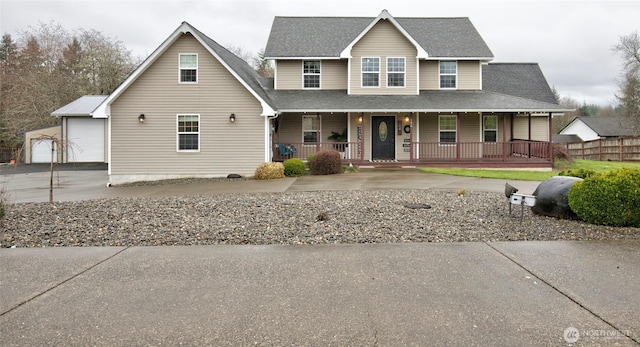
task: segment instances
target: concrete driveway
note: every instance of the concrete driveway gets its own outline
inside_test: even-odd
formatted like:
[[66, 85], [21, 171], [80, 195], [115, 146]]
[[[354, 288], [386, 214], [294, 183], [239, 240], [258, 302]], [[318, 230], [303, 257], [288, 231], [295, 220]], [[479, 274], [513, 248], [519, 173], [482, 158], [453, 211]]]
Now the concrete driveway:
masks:
[[[90, 165], [88, 170], [82, 166], [67, 167], [63, 165], [64, 169], [54, 173], [54, 201], [69, 201], [121, 197], [176, 196], [199, 194], [247, 193], [256, 192], [281, 192], [304, 191], [339, 190], [408, 189], [447, 189], [454, 190], [465, 188], [470, 191], [485, 191], [500, 192], [504, 191], [505, 180], [483, 179], [423, 173], [415, 169], [363, 169], [359, 172], [339, 175], [319, 176], [308, 176], [265, 181], [251, 180], [230, 180], [181, 184], [117, 187], [107, 187], [108, 177], [106, 169], [97, 169]], [[41, 170], [4, 168], [0, 176], [0, 187], [4, 187], [7, 200], [14, 203], [27, 202], [48, 202], [50, 174], [44, 166]], [[524, 193], [532, 193], [540, 182], [524, 181], [508, 181]]]

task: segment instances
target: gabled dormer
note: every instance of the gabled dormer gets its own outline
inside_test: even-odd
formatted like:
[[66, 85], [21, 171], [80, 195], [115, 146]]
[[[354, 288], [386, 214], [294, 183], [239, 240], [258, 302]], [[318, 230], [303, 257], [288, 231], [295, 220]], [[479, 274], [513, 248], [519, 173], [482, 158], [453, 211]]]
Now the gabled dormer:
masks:
[[340, 89], [351, 95], [418, 95], [421, 90], [482, 90], [482, 64], [492, 61], [493, 55], [468, 18], [396, 18], [384, 9], [376, 18], [350, 17], [275, 17], [265, 52], [266, 57], [275, 61], [275, 74], [274, 89], [279, 90], [319, 90]]

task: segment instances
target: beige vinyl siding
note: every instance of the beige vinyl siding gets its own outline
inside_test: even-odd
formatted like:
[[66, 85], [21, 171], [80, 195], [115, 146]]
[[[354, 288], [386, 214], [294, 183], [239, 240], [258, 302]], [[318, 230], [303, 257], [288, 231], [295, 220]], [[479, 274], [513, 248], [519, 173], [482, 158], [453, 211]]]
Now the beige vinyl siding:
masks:
[[[115, 100], [111, 107], [111, 176], [123, 175], [152, 176], [166, 175], [189, 176], [224, 176], [230, 173], [252, 175], [257, 165], [264, 161], [265, 121], [260, 115], [262, 109], [260, 104], [240, 82], [236, 79], [201, 45], [189, 34], [185, 34], [171, 46]], [[191, 153], [177, 152], [177, 114], [200, 114], [200, 151]], [[178, 84], [178, 55], [185, 52], [198, 53], [198, 84]], [[138, 123], [137, 116], [143, 112], [146, 118], [144, 123]], [[233, 112], [236, 116], [236, 123], [231, 123], [228, 117]]]
[[[457, 61], [457, 77], [456, 82], [458, 90], [481, 90], [481, 65], [479, 61]], [[420, 61], [420, 90], [440, 90], [439, 61]]]
[[420, 61], [420, 90], [439, 90], [439, 66], [437, 61]]
[[[540, 116], [531, 116], [531, 141], [549, 141], [549, 133], [548, 124], [549, 118]], [[515, 116], [514, 119], [513, 128], [514, 134], [513, 138], [521, 140], [529, 140], [529, 116]]]
[[480, 90], [480, 86], [481, 66], [479, 61], [458, 61], [457, 66], [458, 70], [457, 81], [458, 90]]
[[[302, 128], [302, 116], [312, 116], [316, 114], [287, 113], [279, 116], [279, 121], [278, 132], [273, 134], [273, 139], [275, 144], [286, 143], [300, 143], [304, 142]], [[347, 128], [347, 117], [345, 113], [321, 113], [320, 116], [321, 121], [319, 138], [320, 142], [331, 142], [327, 138], [334, 132], [342, 133], [345, 128]]]
[[321, 60], [321, 89], [330, 90], [347, 90], [348, 62], [345, 58], [345, 60]]
[[[361, 95], [365, 94], [388, 95], [394, 94], [413, 95], [417, 94], [417, 64], [416, 59], [417, 51], [413, 44], [409, 41], [397, 30], [393, 24], [388, 21], [381, 20], [354, 45], [351, 53], [352, 57], [351, 62], [351, 86], [350, 94], [354, 94]], [[387, 65], [387, 57], [405, 57], [405, 88], [387, 88], [387, 77], [386, 73]], [[361, 73], [361, 57], [380, 57], [380, 67], [379, 87], [370, 87], [362, 88]]]
[[[303, 89], [303, 81], [302, 60], [278, 60], [276, 63], [276, 73], [277, 75], [275, 79], [276, 83], [275, 89], [282, 90], [296, 90]], [[321, 84], [322, 82], [322, 70], [321, 72]]]
[[549, 141], [549, 122], [548, 124], [549, 118], [547, 117], [539, 116], [535, 116], [531, 118], [531, 140], [536, 141]]
[[513, 139], [522, 140], [527, 140], [529, 135], [528, 132], [528, 117], [524, 116], [517, 116], [513, 118]]
[[[347, 74], [348, 61], [346, 60], [321, 60], [320, 89], [333, 90], [347, 90]], [[303, 89], [303, 69], [302, 60], [277, 60], [277, 68], [276, 89], [287, 90], [298, 90]]]

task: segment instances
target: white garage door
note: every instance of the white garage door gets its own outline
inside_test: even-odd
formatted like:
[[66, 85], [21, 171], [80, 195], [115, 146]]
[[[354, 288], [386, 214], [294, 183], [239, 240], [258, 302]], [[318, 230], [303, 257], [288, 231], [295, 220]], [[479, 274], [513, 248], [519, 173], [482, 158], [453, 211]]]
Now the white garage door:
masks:
[[[47, 140], [41, 141], [32, 138], [31, 143], [31, 163], [51, 163], [51, 148], [52, 142]], [[54, 147], [54, 163], [57, 159], [57, 147], [55, 143], [53, 143]]]
[[67, 162], [105, 162], [105, 131], [103, 119], [83, 118], [68, 118], [67, 123], [67, 139], [71, 142], [70, 147], [67, 152]]

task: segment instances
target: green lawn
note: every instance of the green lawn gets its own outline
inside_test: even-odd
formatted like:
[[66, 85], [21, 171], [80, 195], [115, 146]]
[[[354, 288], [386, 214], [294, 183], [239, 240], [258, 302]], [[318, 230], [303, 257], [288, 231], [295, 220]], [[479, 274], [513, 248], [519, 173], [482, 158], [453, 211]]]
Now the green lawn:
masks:
[[557, 175], [562, 169], [590, 169], [599, 172], [605, 172], [613, 169], [617, 169], [625, 167], [637, 169], [640, 169], [640, 163], [636, 162], [616, 162], [602, 161], [576, 160], [571, 163], [564, 161], [557, 161], [554, 165], [558, 168], [551, 171], [535, 171], [513, 170], [494, 170], [474, 169], [452, 168], [421, 168], [421, 172], [425, 172], [472, 177], [534, 181], [542, 181], [548, 178]]

